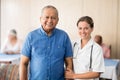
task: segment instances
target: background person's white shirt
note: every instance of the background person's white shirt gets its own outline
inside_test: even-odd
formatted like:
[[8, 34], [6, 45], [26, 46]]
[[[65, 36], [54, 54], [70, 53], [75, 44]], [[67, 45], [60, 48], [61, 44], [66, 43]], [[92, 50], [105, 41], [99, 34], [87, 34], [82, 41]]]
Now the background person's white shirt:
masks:
[[13, 46], [7, 39], [5, 42], [1, 50], [2, 54], [3, 53], [6, 51], [11, 51], [15, 52], [21, 50], [22, 44], [22, 40], [18, 39], [15, 45]]
[[[78, 74], [89, 72], [90, 62], [90, 57], [92, 45], [93, 45], [92, 56], [92, 71], [95, 72], [104, 72], [105, 70], [104, 61], [102, 49], [98, 44], [93, 41], [93, 39], [90, 39], [86, 45], [81, 49], [81, 41], [80, 43], [81, 40], [78, 41], [73, 44], [73, 52], [74, 50], [73, 59], [74, 71], [77, 75]], [[92, 79], [75, 79], [78, 80], [94, 80]]]

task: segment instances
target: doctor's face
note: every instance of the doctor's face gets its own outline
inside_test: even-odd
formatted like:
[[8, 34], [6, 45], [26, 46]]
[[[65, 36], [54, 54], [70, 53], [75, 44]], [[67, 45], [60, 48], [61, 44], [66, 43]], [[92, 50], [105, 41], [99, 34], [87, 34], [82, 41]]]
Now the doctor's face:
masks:
[[90, 27], [90, 23], [89, 25], [86, 21], [80, 21], [78, 24], [78, 31], [81, 38], [82, 39], [89, 39], [91, 37], [91, 33], [93, 30], [94, 29]]

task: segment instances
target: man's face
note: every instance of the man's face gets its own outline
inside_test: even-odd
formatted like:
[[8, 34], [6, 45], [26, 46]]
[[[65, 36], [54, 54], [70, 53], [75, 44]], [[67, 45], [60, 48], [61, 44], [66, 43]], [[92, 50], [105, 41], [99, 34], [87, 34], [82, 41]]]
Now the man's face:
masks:
[[51, 8], [46, 8], [45, 10], [44, 8], [41, 18], [40, 16], [40, 21], [43, 28], [43, 29], [48, 30], [53, 30], [57, 24], [59, 19], [58, 20], [58, 16], [56, 10]]

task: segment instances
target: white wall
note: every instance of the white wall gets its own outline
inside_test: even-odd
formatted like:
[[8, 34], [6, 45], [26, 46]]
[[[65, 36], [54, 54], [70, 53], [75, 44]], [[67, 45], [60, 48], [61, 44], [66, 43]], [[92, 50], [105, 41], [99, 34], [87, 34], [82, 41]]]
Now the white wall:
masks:
[[102, 35], [105, 43], [113, 45], [112, 46], [112, 57], [115, 58], [120, 58], [119, 52], [120, 54], [120, 49], [118, 49], [120, 46], [120, 41], [119, 43], [120, 37], [120, 32], [117, 30], [120, 30], [120, 15], [118, 16], [118, 12], [120, 13], [120, 0], [68, 0], [70, 1], [66, 0], [1, 0], [2, 4], [2, 14], [1, 12], [2, 19], [1, 23], [2, 27], [2, 40], [1, 42], [3, 43], [6, 36], [7, 30], [7, 29], [11, 29], [13, 28], [17, 29], [18, 32], [20, 37], [24, 39], [24, 38], [28, 32], [34, 29], [38, 28], [38, 27], [40, 24], [39, 19], [41, 11], [42, 8], [47, 5], [53, 5], [58, 9], [60, 18], [59, 23], [57, 26], [57, 27], [65, 30], [69, 35], [71, 39], [71, 40], [75, 40], [79, 38], [77, 31], [76, 23], [79, 17], [86, 15], [90, 16], [94, 19], [95, 25], [94, 31], [92, 35], [93, 37], [95, 34], [99, 34]]
[[[0, 43], [1, 41], [1, 0], [0, 1]], [[1, 47], [1, 42], [0, 44], [0, 49]]]
[[118, 18], [117, 23], [118, 21], [117, 30], [117, 55], [119, 59], [120, 57], [120, 0], [118, 0], [118, 6], [119, 4], [118, 9]]
[[1, 12], [1, 29], [2, 33], [1, 31], [2, 43], [3, 43], [6, 37], [9, 30], [14, 28], [15, 29], [18, 31], [18, 37], [19, 35], [22, 39], [26, 34], [26, 33], [30, 31], [30, 25], [31, 27], [30, 20], [30, 1], [28, 0], [1, 0], [1, 9], [2, 7]]

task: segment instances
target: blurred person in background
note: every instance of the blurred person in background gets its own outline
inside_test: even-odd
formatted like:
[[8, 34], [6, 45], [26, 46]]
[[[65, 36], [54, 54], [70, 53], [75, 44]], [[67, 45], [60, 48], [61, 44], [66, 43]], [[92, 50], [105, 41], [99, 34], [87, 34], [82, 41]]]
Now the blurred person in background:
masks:
[[18, 39], [16, 30], [15, 29], [11, 29], [8, 33], [8, 35], [7, 40], [6, 40], [4, 45], [2, 46], [1, 53], [10, 54], [16, 54], [20, 53], [21, 48], [22, 44], [22, 40]]
[[100, 35], [96, 35], [94, 38], [95, 42], [99, 44], [102, 48], [103, 50], [103, 54], [104, 58], [110, 58], [110, 47], [109, 47], [105, 44], [103, 42], [102, 36]]

